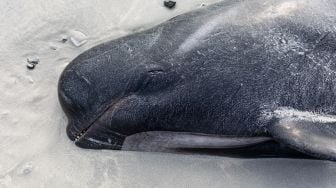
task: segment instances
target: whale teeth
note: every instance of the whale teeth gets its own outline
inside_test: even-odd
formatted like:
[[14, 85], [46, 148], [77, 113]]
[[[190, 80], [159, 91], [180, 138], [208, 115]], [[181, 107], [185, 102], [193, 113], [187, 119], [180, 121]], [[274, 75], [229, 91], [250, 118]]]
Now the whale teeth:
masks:
[[76, 135], [75, 141], [78, 141], [80, 137], [81, 137], [85, 134], [83, 133], [86, 133], [87, 129], [82, 130], [77, 136]]

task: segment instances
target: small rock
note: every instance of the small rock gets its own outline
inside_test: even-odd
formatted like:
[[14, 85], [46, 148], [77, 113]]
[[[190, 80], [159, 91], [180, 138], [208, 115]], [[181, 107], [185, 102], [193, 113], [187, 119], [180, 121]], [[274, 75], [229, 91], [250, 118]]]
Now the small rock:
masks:
[[84, 45], [87, 41], [87, 36], [84, 34], [82, 32], [73, 30], [73, 31], [70, 32], [70, 40], [74, 46], [78, 47]]
[[174, 1], [164, 1], [164, 6], [170, 9], [174, 8], [176, 4], [176, 2]]
[[35, 68], [35, 66], [39, 63], [39, 59], [35, 57], [33, 58], [27, 58], [27, 63], [26, 67], [31, 70]]
[[38, 58], [34, 57], [35, 58], [27, 58], [27, 62], [32, 64], [36, 64], [35, 65], [39, 63], [40, 60]]
[[35, 64], [29, 63], [27, 64], [27, 68], [31, 70], [35, 68]]
[[64, 43], [66, 43], [68, 41], [68, 37], [66, 36], [62, 36], [61, 42]]
[[200, 7], [204, 7], [208, 5], [205, 3], [201, 3]]

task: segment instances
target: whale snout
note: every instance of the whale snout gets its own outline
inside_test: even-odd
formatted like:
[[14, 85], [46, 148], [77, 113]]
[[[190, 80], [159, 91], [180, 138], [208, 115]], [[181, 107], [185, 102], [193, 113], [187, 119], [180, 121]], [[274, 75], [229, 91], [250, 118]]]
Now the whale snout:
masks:
[[67, 133], [68, 137], [73, 141], [78, 137], [85, 128], [89, 126], [90, 118], [89, 118], [92, 113], [90, 110], [90, 97], [92, 97], [89, 90], [89, 86], [86, 81], [72, 70], [66, 70], [62, 75], [60, 79], [58, 88], [59, 100], [64, 112], [68, 118]]
[[[143, 72], [145, 72], [146, 66], [142, 66], [141, 62], [146, 62], [146, 59], [135, 57], [120, 49], [116, 48], [103, 55], [99, 54], [93, 54], [100, 51], [96, 49], [89, 50], [76, 58], [67, 66], [60, 77], [58, 85], [58, 95], [60, 103], [68, 119], [67, 132], [68, 137], [79, 146], [84, 147], [95, 140], [94, 135], [101, 135], [104, 133], [97, 133], [95, 126], [102, 127], [110, 125], [107, 119], [104, 123], [99, 122], [101, 125], [95, 125], [101, 116], [116, 103], [121, 99], [133, 93], [141, 87], [144, 79]], [[89, 139], [83, 134], [91, 135]], [[119, 45], [110, 45], [117, 48]], [[98, 145], [101, 149], [102, 146], [96, 142]], [[97, 141], [103, 138], [96, 138]], [[91, 143], [90, 147], [94, 147]]]

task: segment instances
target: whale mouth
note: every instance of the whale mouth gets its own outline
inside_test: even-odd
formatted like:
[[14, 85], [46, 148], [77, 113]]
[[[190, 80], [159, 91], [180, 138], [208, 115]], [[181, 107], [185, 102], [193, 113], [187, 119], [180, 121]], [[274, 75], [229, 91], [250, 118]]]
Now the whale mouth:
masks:
[[73, 134], [74, 139], [73, 140], [75, 143], [81, 140], [82, 137], [86, 135], [89, 131], [97, 122], [98, 121], [102, 118], [102, 116], [111, 109], [112, 109], [112, 112], [116, 103], [117, 104], [120, 101], [113, 103], [109, 105], [99, 114], [98, 115], [89, 125], [84, 127], [84, 128], [77, 132], [78, 133]]
[[[113, 109], [113, 104], [112, 104], [110, 105], [109, 105], [93, 119], [94, 120], [90, 122], [87, 126], [83, 126], [84, 128], [77, 130], [72, 132], [70, 136], [70, 139], [76, 143], [78, 141], [91, 129], [102, 116], [104, 116], [104, 114], [112, 107]], [[77, 125], [73, 125], [71, 126], [76, 126]], [[70, 126], [72, 125], [68, 125]]]
[[94, 123], [95, 121], [94, 122], [89, 125], [89, 126], [85, 128], [75, 135], [74, 143], [75, 142], [77, 142], [90, 128]]
[[105, 107], [105, 109], [100, 112], [96, 117], [90, 124], [79, 131], [72, 133], [72, 139], [76, 145], [83, 148], [98, 149], [121, 149], [122, 143], [126, 136], [126, 135], [121, 134], [112, 130], [109, 125], [111, 118], [117, 109], [119, 109], [127, 100], [130, 96], [127, 97], [119, 98]]

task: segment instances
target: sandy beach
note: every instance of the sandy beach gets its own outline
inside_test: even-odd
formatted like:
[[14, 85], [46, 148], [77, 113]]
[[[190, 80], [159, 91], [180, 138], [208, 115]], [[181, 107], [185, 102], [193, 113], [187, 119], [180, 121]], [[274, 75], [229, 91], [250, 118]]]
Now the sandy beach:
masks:
[[[166, 187], [232, 187], [238, 186], [255, 187], [277, 187], [288, 186], [288, 182], [298, 179], [310, 179], [315, 176], [314, 184], [301, 184], [296, 187], [313, 187], [323, 182], [327, 185], [333, 185], [333, 181], [336, 177], [336, 165], [329, 161], [277, 159], [277, 163], [270, 159], [263, 159], [257, 160], [198, 155], [194, 156], [172, 154], [110, 151], [98, 150], [85, 150], [77, 147], [66, 137], [65, 130], [67, 120], [60, 107], [57, 96], [57, 84], [60, 73], [71, 60], [84, 51], [100, 43], [149, 28], [177, 15], [220, 0], [188, 0], [178, 1], [174, 9], [167, 9], [161, 0], [87, 1], [60, 0], [56, 1], [46, 0], [5, 0], [0, 2], [0, 55], [0, 87], [1, 91], [0, 106], [0, 187], [8, 188], [19, 187]], [[32, 69], [27, 69], [27, 63], [39, 61]], [[298, 170], [306, 171], [306, 174], [297, 174]], [[316, 170], [320, 176], [316, 178]]]

